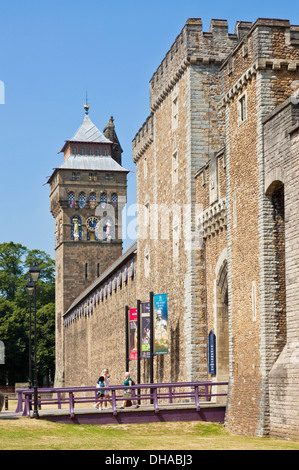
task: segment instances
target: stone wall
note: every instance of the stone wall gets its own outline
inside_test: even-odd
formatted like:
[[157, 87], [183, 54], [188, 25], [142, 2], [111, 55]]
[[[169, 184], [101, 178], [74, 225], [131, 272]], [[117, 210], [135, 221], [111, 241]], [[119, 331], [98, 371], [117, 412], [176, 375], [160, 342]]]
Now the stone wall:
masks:
[[[230, 337], [230, 387], [227, 416], [227, 425], [231, 430], [251, 435], [263, 435], [269, 433], [270, 416], [268, 379], [270, 370], [277, 356], [278, 341], [275, 336], [277, 332], [277, 302], [284, 299], [277, 296], [277, 280], [282, 273], [277, 272], [277, 259], [273, 249], [273, 208], [264, 192], [264, 156], [262, 119], [278, 105], [280, 101], [291, 94], [290, 82], [298, 75], [298, 47], [290, 38], [291, 28], [288, 21], [259, 19], [225, 62], [222, 68], [224, 99], [226, 107], [226, 125], [227, 129], [226, 146], [227, 178], [228, 274]], [[246, 116], [242, 119], [241, 101], [244, 97], [246, 101]], [[281, 233], [282, 225], [277, 233]]]
[[[278, 188], [282, 187], [284, 194], [284, 213], [282, 213], [285, 223], [285, 280], [284, 278], [286, 301], [286, 326], [287, 330], [283, 337], [288, 340], [282, 344], [276, 342], [276, 353], [277, 361], [273, 363], [269, 379], [270, 401], [270, 431], [273, 436], [299, 439], [299, 430], [298, 399], [295, 391], [299, 384], [299, 365], [298, 361], [299, 337], [298, 308], [299, 304], [298, 293], [299, 289], [298, 282], [298, 237], [297, 232], [298, 208], [298, 179], [299, 133], [299, 106], [293, 98], [289, 98], [264, 120], [265, 175], [265, 192], [269, 198], [273, 198]], [[275, 316], [276, 330], [276, 337], [282, 336], [281, 314], [279, 310]], [[275, 251], [279, 256], [280, 250], [277, 246], [277, 234], [274, 240]], [[279, 298], [278, 308], [284, 305]], [[275, 280], [281, 283], [279, 275]], [[275, 210], [275, 198], [273, 204]], [[279, 257], [277, 261], [279, 267]]]
[[[125, 307], [136, 308], [136, 243], [128, 250], [122, 255], [118, 261], [114, 263], [74, 301], [68, 311], [64, 314], [62, 327], [64, 331], [64, 354], [65, 386], [87, 386], [94, 385], [102, 370], [108, 367], [111, 377], [111, 384], [123, 384], [123, 377], [126, 370], [126, 340]], [[136, 379], [136, 361], [130, 361], [130, 368], [132, 376]]]

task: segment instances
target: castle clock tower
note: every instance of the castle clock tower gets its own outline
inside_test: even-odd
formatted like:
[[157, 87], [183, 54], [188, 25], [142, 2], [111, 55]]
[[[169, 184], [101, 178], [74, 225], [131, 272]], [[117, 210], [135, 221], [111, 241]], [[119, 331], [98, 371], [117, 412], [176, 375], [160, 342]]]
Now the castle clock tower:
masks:
[[116, 134], [112, 117], [106, 126], [103, 135], [89, 118], [89, 104], [84, 104], [85, 116], [81, 125], [72, 138], [66, 141], [60, 153], [64, 152], [64, 161], [59, 167], [55, 169], [48, 181], [50, 185], [50, 208], [55, 221], [56, 307], [56, 367], [55, 386], [64, 386], [63, 342], [63, 315], [78, 295], [89, 285], [122, 254], [121, 211], [126, 202], [127, 180], [128, 171], [121, 166], [121, 156], [122, 150]]

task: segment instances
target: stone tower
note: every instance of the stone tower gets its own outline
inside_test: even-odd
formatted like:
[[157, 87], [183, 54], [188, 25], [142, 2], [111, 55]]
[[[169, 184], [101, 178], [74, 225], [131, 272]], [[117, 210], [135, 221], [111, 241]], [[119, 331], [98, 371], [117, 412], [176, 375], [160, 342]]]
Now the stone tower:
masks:
[[60, 153], [64, 152], [64, 161], [61, 166], [55, 169], [48, 182], [50, 186], [50, 209], [55, 221], [56, 301], [56, 366], [55, 385], [62, 387], [64, 383], [63, 330], [62, 326], [64, 314], [78, 295], [109, 267], [122, 254], [121, 213], [122, 207], [126, 203], [127, 175], [128, 171], [121, 166], [121, 154], [122, 150], [116, 135], [112, 117], [108, 123], [103, 135], [89, 118], [89, 105], [84, 104], [85, 116], [81, 125], [72, 138], [66, 141]]

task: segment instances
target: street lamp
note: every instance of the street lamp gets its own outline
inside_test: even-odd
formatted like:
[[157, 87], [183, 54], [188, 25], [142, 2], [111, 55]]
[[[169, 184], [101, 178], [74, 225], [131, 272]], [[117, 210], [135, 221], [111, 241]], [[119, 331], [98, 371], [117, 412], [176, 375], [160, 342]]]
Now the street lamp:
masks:
[[30, 280], [29, 280], [25, 287], [25, 289], [27, 293], [29, 301], [29, 387], [31, 390], [32, 386], [32, 364], [31, 366], [32, 358], [32, 344], [31, 335], [32, 331], [31, 322], [31, 299], [34, 292], [34, 283]]
[[[29, 271], [31, 279], [31, 281], [34, 287], [33, 289], [34, 293], [34, 381], [33, 385], [34, 393], [34, 406], [33, 417], [37, 418], [39, 417], [38, 410], [38, 395], [37, 372], [37, 359], [36, 354], [37, 350], [36, 343], [36, 285], [39, 277], [40, 271], [40, 270], [36, 262], [35, 260], [32, 266]], [[30, 285], [29, 289], [33, 288]]]

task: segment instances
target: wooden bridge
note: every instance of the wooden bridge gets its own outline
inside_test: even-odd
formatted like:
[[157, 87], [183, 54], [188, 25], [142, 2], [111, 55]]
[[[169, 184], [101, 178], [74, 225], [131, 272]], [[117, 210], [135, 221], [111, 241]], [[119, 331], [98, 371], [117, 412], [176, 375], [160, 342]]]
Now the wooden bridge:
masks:
[[[198, 382], [161, 383], [142, 384], [126, 387], [119, 385], [100, 389], [110, 395], [103, 400], [103, 410], [95, 409], [94, 405], [98, 402], [98, 387], [43, 388], [38, 389], [38, 398], [39, 418], [61, 423], [88, 424], [142, 423], [168, 421], [195, 421], [224, 422], [226, 408], [227, 382], [216, 382], [206, 381]], [[16, 412], [25, 417], [32, 417], [33, 401], [33, 389], [18, 389], [18, 403]], [[133, 406], [121, 408], [124, 400], [130, 401]]]

